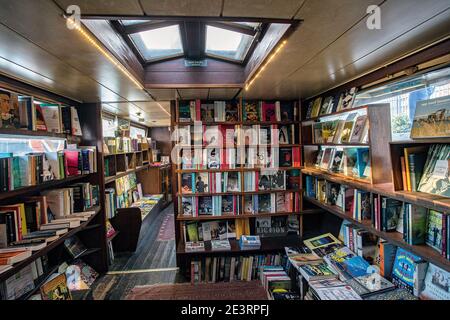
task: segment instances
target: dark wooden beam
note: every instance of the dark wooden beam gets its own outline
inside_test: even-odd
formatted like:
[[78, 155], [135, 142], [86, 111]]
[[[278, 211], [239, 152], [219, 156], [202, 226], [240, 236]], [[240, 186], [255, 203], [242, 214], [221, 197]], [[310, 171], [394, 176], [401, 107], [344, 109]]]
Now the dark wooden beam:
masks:
[[140, 15], [94, 15], [86, 14], [81, 16], [82, 19], [119, 20], [164, 20], [181, 21], [179, 20], [188, 21], [207, 22], [212, 21], [245, 22], [275, 23], [292, 24], [298, 23], [302, 19], [293, 19], [271, 18], [247, 17], [222, 17], [208, 16], [210, 17], [202, 16], [174, 16], [152, 15], [138, 16]]
[[123, 25], [118, 21], [111, 21], [110, 23], [115, 30], [122, 38], [123, 39], [139, 61], [143, 67], [146, 63], [146, 61], [142, 55], [136, 47], [128, 35], [125, 34]]
[[175, 25], [179, 23], [179, 21], [147, 21], [149, 22], [145, 22], [133, 25], [125, 26], [123, 26], [124, 33], [128, 35], [156, 29], [170, 26]]
[[227, 30], [244, 34], [251, 36], [256, 36], [254, 35], [258, 32], [253, 27], [236, 23], [230, 22], [225, 22], [209, 21], [211, 22], [206, 22], [207, 25]]

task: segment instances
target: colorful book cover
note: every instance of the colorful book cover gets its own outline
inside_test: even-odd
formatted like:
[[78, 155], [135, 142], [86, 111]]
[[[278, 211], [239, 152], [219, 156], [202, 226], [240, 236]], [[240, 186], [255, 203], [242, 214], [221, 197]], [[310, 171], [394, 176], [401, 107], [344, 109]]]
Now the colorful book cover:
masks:
[[420, 206], [411, 205], [411, 211], [409, 215], [410, 220], [408, 225], [409, 237], [409, 243], [413, 245], [424, 244], [425, 242], [427, 226], [427, 221], [428, 209]]
[[403, 288], [407, 290], [411, 293], [415, 292], [414, 291], [415, 283], [415, 271], [417, 267], [417, 264], [422, 262], [423, 260], [419, 257], [407, 251], [402, 248], [398, 248], [396, 256], [393, 267], [392, 278], [392, 282], [398, 287]]
[[450, 177], [449, 173], [450, 151], [450, 145], [446, 144], [442, 144], [438, 145], [431, 145], [422, 177], [419, 184], [418, 191], [424, 192], [450, 197]]
[[19, 100], [17, 95], [15, 94], [4, 91], [0, 91], [0, 113], [1, 111], [0, 127], [5, 128], [21, 128], [21, 120], [19, 114]]
[[369, 164], [370, 162], [370, 153], [369, 148], [356, 148], [357, 152], [357, 160], [358, 176], [362, 178], [365, 178], [366, 168]]
[[319, 248], [326, 247], [335, 244], [340, 244], [340, 241], [336, 238], [330, 233], [327, 233], [316, 237], [305, 240], [304, 243], [309, 249], [313, 250]]
[[417, 102], [411, 133], [411, 139], [420, 138], [450, 137], [450, 96], [445, 96], [434, 99], [422, 100]]
[[73, 300], [69, 289], [67, 286], [67, 278], [64, 272], [53, 279], [44, 284], [41, 288], [41, 293], [43, 300]]
[[350, 142], [353, 143], [358, 143], [362, 142], [362, 137], [363, 139], [365, 129], [368, 123], [368, 120], [366, 115], [361, 115], [356, 119], [352, 133], [350, 138]]
[[262, 121], [265, 121], [272, 122], [276, 121], [275, 104], [275, 103], [262, 102]]
[[427, 228], [425, 238], [425, 243], [440, 252], [442, 251], [443, 237], [443, 217], [444, 217], [443, 213], [433, 210], [429, 210], [427, 221]]
[[41, 108], [39, 104], [35, 103], [36, 121], [36, 130], [39, 131], [47, 131], [47, 128], [44, 116]]
[[245, 101], [244, 104], [243, 114], [244, 118], [243, 121], [250, 121], [254, 122], [259, 121], [258, 107], [258, 103], [256, 102]]

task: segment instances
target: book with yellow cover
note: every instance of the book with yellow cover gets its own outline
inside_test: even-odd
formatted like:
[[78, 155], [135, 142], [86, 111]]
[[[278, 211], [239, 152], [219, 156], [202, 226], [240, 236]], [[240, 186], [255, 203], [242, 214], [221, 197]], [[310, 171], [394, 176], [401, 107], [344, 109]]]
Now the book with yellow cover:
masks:
[[67, 281], [65, 273], [62, 273], [46, 283], [41, 287], [41, 293], [43, 300], [72, 300], [71, 294], [67, 286]]
[[316, 237], [305, 240], [304, 243], [309, 249], [313, 250], [319, 248], [325, 247], [331, 245], [340, 243], [340, 241], [330, 233], [328, 233]]

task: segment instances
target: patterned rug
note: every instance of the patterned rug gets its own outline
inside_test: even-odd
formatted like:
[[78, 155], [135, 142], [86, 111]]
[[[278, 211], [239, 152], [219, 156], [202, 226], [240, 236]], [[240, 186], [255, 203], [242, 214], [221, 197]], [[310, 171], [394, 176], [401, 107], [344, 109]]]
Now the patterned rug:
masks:
[[157, 241], [168, 241], [175, 240], [174, 218], [174, 214], [167, 214], [162, 223], [159, 232], [157, 239]]
[[144, 286], [137, 286], [132, 289], [130, 293], [126, 296], [125, 300], [267, 300], [267, 295], [264, 289], [261, 285], [260, 281], [253, 281], [247, 282], [241, 281], [238, 282], [203, 283], [193, 285], [189, 283], [165, 284], [160, 284]]

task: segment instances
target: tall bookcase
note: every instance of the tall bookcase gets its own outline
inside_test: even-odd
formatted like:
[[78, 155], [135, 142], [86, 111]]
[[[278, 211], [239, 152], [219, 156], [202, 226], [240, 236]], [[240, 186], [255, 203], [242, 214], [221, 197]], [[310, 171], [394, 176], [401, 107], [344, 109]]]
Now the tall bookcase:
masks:
[[[360, 106], [312, 118], [305, 119], [304, 115], [301, 123], [303, 136], [304, 158], [304, 167], [302, 171], [304, 183], [307, 175], [331, 183], [368, 192], [372, 199], [379, 196], [397, 200], [404, 203], [438, 211], [445, 215], [450, 214], [450, 198], [433, 194], [403, 190], [402, 171], [400, 160], [404, 147], [429, 146], [433, 144], [450, 144], [450, 138], [424, 139], [391, 142], [391, 134], [389, 104], [375, 104], [364, 106]], [[419, 256], [423, 259], [450, 272], [450, 261], [440, 252], [425, 244], [415, 245], [410, 244], [403, 239], [403, 234], [397, 231], [389, 232], [382, 231], [379, 227], [375, 227], [373, 218], [364, 220], [354, 218], [353, 213], [338, 206], [304, 195], [305, 207], [312, 208], [320, 208], [350, 223], [357, 228], [365, 230], [393, 244]], [[369, 124], [368, 142], [363, 144], [355, 143], [333, 144], [321, 143], [313, 143], [313, 123], [345, 116], [363, 110], [367, 113]], [[353, 148], [364, 147], [369, 149], [372, 176], [367, 179], [361, 179], [347, 176], [343, 174], [317, 168], [314, 164], [319, 149], [328, 147]], [[373, 201], [371, 207], [373, 211]]]
[[[189, 277], [190, 260], [196, 259], [207, 256], [235, 256], [281, 252], [285, 246], [295, 246], [300, 244], [303, 234], [303, 214], [317, 213], [317, 210], [304, 210], [302, 204], [302, 188], [300, 176], [301, 158], [294, 166], [273, 168], [247, 167], [245, 161], [232, 167], [223, 167], [224, 160], [222, 156], [220, 166], [208, 169], [203, 166], [191, 169], [183, 168], [183, 163], [172, 160], [172, 189], [174, 202], [177, 263], [182, 273]], [[298, 224], [298, 233], [293, 235], [261, 237], [261, 247], [257, 250], [241, 250], [237, 239], [230, 239], [231, 250], [223, 251], [213, 251], [208, 241], [205, 241], [205, 251], [199, 252], [190, 252], [185, 250], [185, 223], [212, 221], [236, 221], [240, 219], [248, 219], [250, 226], [250, 233], [255, 235], [255, 219], [261, 217], [276, 217], [278, 216], [289, 216], [294, 217]], [[294, 140], [288, 144], [270, 145], [272, 152], [281, 148], [297, 148], [301, 151], [301, 133], [298, 126], [300, 124], [299, 105], [298, 101], [290, 101], [294, 116], [290, 121], [244, 121], [243, 114], [243, 105], [245, 101], [239, 100], [226, 103], [237, 103], [238, 118], [233, 121], [201, 121], [203, 128], [201, 140], [205, 139], [204, 132], [211, 126], [232, 126], [236, 130], [243, 129], [243, 126], [264, 125], [279, 129], [279, 126], [292, 126]], [[193, 174], [195, 178], [200, 174], [220, 174], [220, 179], [224, 179], [224, 175], [231, 172], [240, 174], [240, 180], [239, 191], [220, 190], [222, 192], [194, 192], [190, 194], [183, 193], [181, 186], [182, 174]], [[288, 188], [288, 183], [280, 190], [245, 191], [245, 173], [254, 172], [259, 173], [266, 171], [280, 171], [294, 175], [298, 173], [298, 182], [295, 188]], [[236, 207], [231, 214], [222, 212], [223, 207], [219, 208], [220, 214], [185, 214], [182, 201], [183, 197], [192, 197], [196, 202], [199, 197], [210, 197], [237, 196], [239, 203], [240, 211], [236, 212]], [[297, 201], [297, 206], [293, 205], [291, 211], [283, 211], [277, 212], [276, 208], [263, 213], [257, 211], [251, 214], [244, 213], [245, 201], [245, 196], [258, 196], [264, 194], [292, 194], [293, 202]], [[179, 128], [196, 125], [197, 121], [179, 121], [179, 112], [180, 104], [188, 102], [177, 100], [171, 103], [171, 131], [176, 136], [175, 131]], [[225, 145], [217, 146], [205, 146], [203, 142], [199, 145], [189, 144], [177, 144], [178, 141], [172, 141], [172, 146], [179, 157], [181, 150], [190, 150], [194, 155], [194, 150], [200, 149], [202, 153], [209, 148], [214, 149], [223, 149]], [[239, 144], [243, 141], [238, 139], [233, 146], [238, 154], [242, 156], [249, 145]], [[205, 101], [195, 100], [196, 108], [203, 104], [212, 104], [214, 101]], [[226, 156], [226, 151], [221, 154]]]
[[82, 259], [99, 273], [104, 273], [108, 271], [106, 233], [104, 204], [103, 151], [101, 115], [101, 104], [85, 104], [76, 102], [6, 77], [0, 77], [0, 88], [25, 96], [30, 96], [49, 103], [76, 107], [83, 135], [75, 136], [68, 134], [18, 129], [0, 128], [0, 138], [7, 139], [12, 138], [27, 139], [57, 139], [65, 141], [65, 145], [74, 143], [83, 146], [95, 146], [97, 150], [97, 172], [66, 177], [65, 179], [48, 181], [40, 184], [15, 189], [11, 191], [0, 193], [0, 205], [6, 205], [23, 202], [23, 197], [39, 195], [41, 192], [58, 188], [63, 188], [81, 182], [88, 182], [93, 185], [99, 185], [98, 205], [87, 210], [96, 212], [86, 221], [82, 222], [80, 226], [71, 229], [56, 240], [47, 244], [43, 249], [33, 252], [30, 257], [12, 266], [12, 268], [0, 274], [0, 283], [5, 281], [43, 256], [48, 256], [48, 267], [43, 274], [34, 280], [35, 288], [23, 294], [19, 299], [27, 299], [39, 291], [41, 285], [45, 283], [52, 274], [58, 270], [58, 266], [65, 261], [70, 261], [64, 247], [64, 241], [76, 235], [88, 249], [78, 257]]

